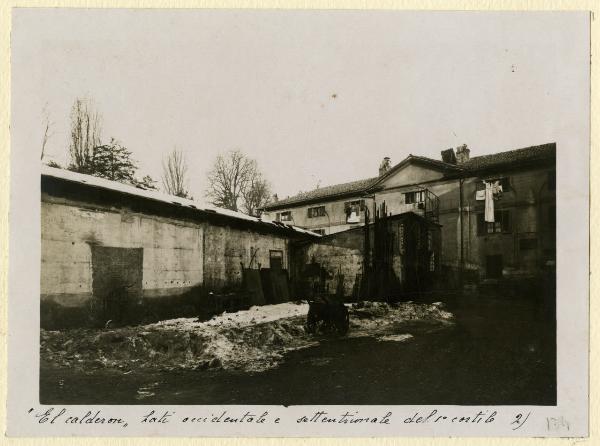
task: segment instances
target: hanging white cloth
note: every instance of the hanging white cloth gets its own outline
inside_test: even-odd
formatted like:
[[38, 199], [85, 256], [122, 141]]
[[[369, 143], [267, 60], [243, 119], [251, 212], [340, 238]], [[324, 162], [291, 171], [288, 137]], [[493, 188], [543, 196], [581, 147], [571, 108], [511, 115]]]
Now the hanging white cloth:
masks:
[[486, 189], [485, 190], [485, 214], [484, 216], [485, 222], [494, 222], [494, 185], [491, 183], [485, 182]]
[[497, 200], [502, 193], [503, 191], [502, 185], [500, 183], [500, 181], [494, 181], [492, 184], [492, 191]]

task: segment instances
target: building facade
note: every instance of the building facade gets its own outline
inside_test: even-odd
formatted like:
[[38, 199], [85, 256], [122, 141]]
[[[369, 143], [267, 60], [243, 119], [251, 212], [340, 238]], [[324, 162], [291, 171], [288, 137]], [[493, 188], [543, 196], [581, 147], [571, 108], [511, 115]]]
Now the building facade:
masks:
[[344, 300], [353, 301], [364, 299], [384, 301], [395, 301], [401, 299], [415, 299], [428, 292], [436, 290], [439, 284], [440, 226], [412, 212], [388, 216], [381, 211], [373, 221], [369, 221], [368, 225], [334, 233], [317, 239], [298, 241], [293, 244], [291, 270], [295, 286], [307, 299], [320, 294], [335, 295]]
[[315, 234], [283, 224], [267, 222], [224, 209], [200, 208], [192, 201], [148, 191], [102, 179], [44, 166], [41, 181], [41, 324], [44, 328], [105, 324], [108, 320], [123, 322], [145, 318], [156, 319], [172, 316], [197, 315], [198, 301], [209, 292], [219, 293], [241, 288], [244, 269], [270, 269], [285, 270], [289, 269], [290, 241], [299, 238], [319, 238]]
[[[393, 167], [387, 158], [382, 162], [377, 177], [322, 188], [272, 203], [264, 209], [263, 218], [278, 221], [289, 221], [299, 226], [324, 234], [331, 234], [364, 225], [365, 217], [384, 203], [391, 215], [413, 212], [441, 226], [441, 265], [449, 273], [447, 281], [496, 281], [500, 279], [538, 277], [548, 267], [554, 266], [556, 239], [556, 145], [552, 143], [471, 158], [469, 149], [465, 146], [443, 151], [441, 160], [411, 155]], [[495, 185], [495, 194], [486, 201], [485, 194], [486, 184]], [[485, 209], [487, 202], [493, 209], [493, 218], [485, 220]]]

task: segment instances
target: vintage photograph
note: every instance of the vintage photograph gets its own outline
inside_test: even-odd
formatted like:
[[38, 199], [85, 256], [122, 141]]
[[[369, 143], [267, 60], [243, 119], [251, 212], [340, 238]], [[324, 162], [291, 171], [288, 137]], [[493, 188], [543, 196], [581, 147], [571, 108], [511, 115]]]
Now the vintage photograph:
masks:
[[492, 405], [556, 406], [557, 397], [557, 232], [561, 218], [560, 187], [561, 155], [573, 149], [567, 143], [579, 116], [565, 113], [573, 97], [563, 67], [583, 67], [559, 13], [446, 13], [371, 11], [56, 10], [43, 12], [48, 19], [26, 38], [35, 13], [22, 13], [18, 38], [36, 43], [15, 56], [15, 65], [40, 64], [44, 74], [14, 80], [19, 88], [29, 88], [27, 125], [17, 122], [16, 132], [27, 128], [31, 150], [40, 164], [40, 301], [28, 310], [39, 313], [39, 403], [46, 405]]

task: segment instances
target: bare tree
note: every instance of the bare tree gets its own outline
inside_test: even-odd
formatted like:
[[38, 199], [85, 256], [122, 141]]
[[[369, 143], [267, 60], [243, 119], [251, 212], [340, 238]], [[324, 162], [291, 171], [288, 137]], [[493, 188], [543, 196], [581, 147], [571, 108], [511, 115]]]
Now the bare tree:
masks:
[[208, 176], [209, 185], [206, 194], [214, 205], [236, 211], [240, 210], [240, 202], [245, 212], [255, 214], [258, 207], [264, 203], [263, 195], [269, 196], [269, 186], [260, 173], [256, 161], [248, 157], [239, 150], [233, 150], [218, 156]]
[[50, 121], [50, 117], [48, 109], [48, 104], [46, 103], [42, 111], [42, 120], [44, 131], [42, 141], [41, 160], [43, 160], [47, 143], [50, 138], [54, 134], [51, 129], [54, 123]]
[[172, 151], [163, 162], [163, 167], [162, 182], [166, 192], [170, 194], [184, 198], [190, 198], [187, 189], [187, 164], [184, 156], [182, 152], [174, 148]]
[[94, 148], [101, 145], [101, 118], [90, 98], [77, 98], [74, 103], [71, 112], [71, 131], [70, 154], [71, 159], [69, 169], [83, 173], [88, 173], [92, 165]]
[[242, 193], [243, 199], [243, 208], [245, 213], [254, 216], [259, 216], [259, 210], [267, 204], [268, 204], [271, 198], [271, 194], [270, 185], [267, 180], [265, 180], [260, 172], [256, 172], [255, 176], [250, 181], [248, 188]]

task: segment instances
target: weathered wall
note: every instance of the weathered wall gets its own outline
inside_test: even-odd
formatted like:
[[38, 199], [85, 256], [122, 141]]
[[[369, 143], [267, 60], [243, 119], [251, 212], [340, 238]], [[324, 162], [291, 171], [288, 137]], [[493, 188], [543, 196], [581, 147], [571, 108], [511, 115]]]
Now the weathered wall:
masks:
[[[505, 277], [531, 276], [537, 274], [545, 261], [553, 258], [555, 249], [555, 230], [550, 215], [555, 207], [555, 191], [547, 185], [550, 173], [556, 170], [551, 166], [545, 168], [497, 171], [486, 175], [466, 179], [463, 184], [462, 230], [464, 266], [467, 271], [472, 271], [479, 280], [486, 278], [486, 265], [488, 256], [501, 255]], [[460, 267], [461, 243], [460, 186], [459, 180], [455, 179], [422, 184], [440, 198], [439, 222], [442, 226], [442, 263], [445, 267], [455, 269]], [[484, 212], [484, 201], [475, 200], [476, 190], [483, 180], [504, 177], [509, 179], [510, 187], [495, 204], [496, 209], [510, 210], [511, 228], [508, 232], [478, 235], [478, 216]], [[413, 204], [404, 204], [404, 193], [414, 190], [414, 186], [398, 187], [377, 192], [376, 201], [380, 204], [384, 199], [389, 211], [394, 214], [410, 211], [420, 212]], [[522, 239], [535, 239], [535, 247], [523, 249], [521, 243]]]
[[[312, 230], [324, 229], [324, 234], [331, 234], [344, 231], [360, 225], [364, 224], [365, 218], [364, 212], [360, 212], [360, 223], [352, 224], [348, 224], [345, 211], [345, 203], [351, 201], [365, 199], [365, 205], [372, 209], [373, 203], [373, 199], [369, 198], [362, 198], [359, 194], [358, 196], [346, 198], [339, 200], [327, 201], [315, 204], [287, 208], [269, 212], [265, 217], [271, 220], [275, 220], [277, 213], [290, 211], [292, 216], [290, 223], [300, 227]], [[320, 206], [325, 206], [326, 216], [308, 218], [308, 209], [312, 207]]]
[[[504, 192], [499, 200], [495, 202], [495, 210], [509, 210], [511, 223], [510, 231], [504, 233], [478, 234], [477, 219], [484, 211], [484, 202], [475, 200], [476, 185], [482, 178], [469, 179], [464, 185], [465, 213], [465, 231], [468, 235], [465, 247], [466, 266], [476, 271], [480, 279], [486, 279], [486, 265], [487, 257], [493, 255], [501, 255], [505, 277], [538, 274], [546, 262], [555, 259], [556, 234], [553, 220], [550, 215], [555, 211], [556, 205], [555, 191], [548, 183], [549, 175], [556, 170], [552, 167], [523, 171], [509, 171], [493, 173], [490, 178], [507, 177], [510, 182], [510, 190]], [[526, 246], [521, 242], [526, 239], [534, 240], [533, 245]]]
[[92, 247], [143, 248], [142, 279], [142, 298], [146, 299], [183, 294], [203, 282], [202, 243], [203, 228], [199, 225], [157, 217], [79, 204], [46, 196], [42, 198], [41, 211], [41, 293], [42, 305], [65, 308], [78, 313], [76, 319], [92, 317], [94, 312]]
[[204, 282], [207, 289], [218, 290], [237, 287], [241, 284], [242, 276], [242, 264], [247, 268], [270, 268], [270, 250], [283, 251], [283, 268], [287, 269], [289, 265], [288, 252], [288, 239], [282, 236], [266, 234], [258, 234], [249, 230], [234, 229], [229, 227], [223, 227], [207, 225], [204, 234], [204, 269], [205, 273]]
[[412, 214], [405, 214], [390, 218], [381, 226], [372, 224], [369, 228], [368, 267], [365, 275], [365, 227], [357, 228], [347, 231], [333, 234], [308, 243], [297, 244], [293, 250], [293, 274], [296, 283], [300, 283], [299, 289], [313, 289], [315, 282], [324, 286], [315, 288], [320, 292], [341, 295], [345, 298], [374, 297], [397, 298], [401, 296], [434, 288], [440, 275], [439, 265], [440, 247], [440, 228]]
[[329, 294], [336, 294], [340, 275], [343, 279], [343, 295], [347, 297], [353, 295], [354, 288], [360, 275], [362, 275], [364, 254], [364, 237], [362, 229], [338, 233], [303, 247], [296, 260], [303, 265], [318, 265], [327, 271], [325, 283]]
[[[375, 195], [375, 203], [379, 206], [384, 200], [389, 213], [396, 215], [407, 212], [424, 213], [414, 204], [406, 204], [404, 194], [421, 188], [427, 188], [439, 198], [439, 223], [441, 227], [441, 263], [451, 278], [461, 265], [461, 237], [464, 263], [468, 278], [486, 279], [486, 259], [492, 255], [501, 255], [506, 277], [538, 274], [546, 261], [555, 259], [555, 231], [552, 214], [556, 206], [554, 190], [548, 186], [549, 173], [555, 171], [555, 166], [531, 168], [514, 168], [465, 179], [463, 186], [462, 216], [460, 212], [460, 181], [456, 179], [436, 179], [440, 173], [415, 166], [409, 166], [392, 176]], [[476, 185], [485, 179], [508, 177], [511, 187], [496, 204], [496, 209], [510, 209], [511, 227], [510, 232], [479, 235], [477, 228], [478, 215], [483, 213], [484, 202], [475, 200]], [[296, 208], [295, 220], [300, 226], [315, 227], [327, 223], [327, 217], [306, 219], [306, 207]], [[330, 216], [335, 215], [337, 220], [345, 219], [343, 203], [349, 199], [338, 202], [338, 207], [333, 203], [324, 203]], [[522, 245], [522, 239], [536, 239], [529, 247]], [[335, 230], [346, 230], [349, 226], [338, 225]], [[373, 210], [373, 201], [369, 200], [368, 204]], [[364, 224], [364, 214], [362, 216], [360, 225]]]
[[[167, 218], [67, 200], [43, 194], [41, 206], [41, 288], [42, 326], [83, 325], [96, 322], [105, 305], [102, 300], [110, 291], [112, 282], [117, 289], [132, 277], [142, 277], [140, 289], [133, 288], [127, 291], [129, 300], [140, 308], [136, 316], [154, 318], [175, 315], [179, 312], [194, 313], [203, 295], [209, 291], [217, 292], [234, 289], [241, 285], [241, 263], [246, 267], [269, 267], [271, 250], [282, 251], [284, 269], [289, 266], [287, 237], [283, 235], [261, 234], [245, 229], [213, 225], [209, 223]], [[112, 263], [123, 262], [123, 248], [141, 248], [141, 261], [137, 266], [126, 260], [122, 268], [140, 268], [139, 273], [120, 273], [120, 267], [110, 269]], [[115, 276], [94, 283], [94, 268]], [[97, 246], [121, 249], [105, 250], [102, 256], [96, 255], [94, 264], [93, 248]]]
[[427, 181], [439, 180], [443, 177], [443, 173], [433, 169], [414, 164], [407, 164], [389, 176], [384, 182], [386, 188], [415, 184]]
[[[439, 198], [439, 224], [442, 225], [441, 248], [441, 263], [445, 266], [455, 268], [459, 267], [460, 255], [460, 247], [459, 204], [459, 181], [454, 180], [444, 180], [431, 183], [425, 183], [420, 187], [428, 189]], [[396, 186], [392, 189], [384, 189], [376, 194], [376, 202], [380, 205], [384, 200], [389, 213], [396, 215], [407, 212], [413, 212], [419, 215], [423, 215], [423, 210], [418, 208], [417, 203], [406, 204], [404, 194], [418, 189], [410, 183], [408, 186]]]

